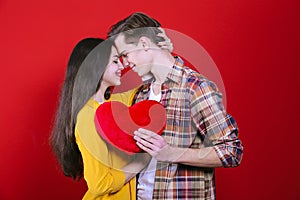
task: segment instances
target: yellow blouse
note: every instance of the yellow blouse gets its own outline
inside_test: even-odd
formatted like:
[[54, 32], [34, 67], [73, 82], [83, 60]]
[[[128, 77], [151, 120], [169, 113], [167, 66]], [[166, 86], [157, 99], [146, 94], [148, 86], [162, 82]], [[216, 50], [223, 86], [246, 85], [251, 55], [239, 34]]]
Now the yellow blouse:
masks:
[[[77, 117], [77, 121], [75, 129], [75, 135], [77, 143], [83, 159], [84, 171], [84, 178], [88, 186], [88, 190], [82, 200], [104, 200], [109, 199], [136, 200], [136, 182], [135, 178], [125, 184], [125, 174], [120, 169], [131, 161], [131, 156], [115, 148], [104, 141], [98, 134], [95, 127], [94, 120], [95, 112], [100, 104], [91, 98], [86, 105], [82, 108]], [[137, 88], [136, 88], [127, 92], [113, 95], [110, 100], [119, 101], [127, 105], [131, 105], [132, 100]]]

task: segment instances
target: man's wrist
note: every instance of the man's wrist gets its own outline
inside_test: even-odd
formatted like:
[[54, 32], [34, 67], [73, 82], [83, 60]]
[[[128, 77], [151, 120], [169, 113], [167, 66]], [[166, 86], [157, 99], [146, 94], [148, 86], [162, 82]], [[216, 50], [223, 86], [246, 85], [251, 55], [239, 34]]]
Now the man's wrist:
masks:
[[179, 163], [181, 162], [180, 158], [181, 158], [185, 151], [187, 151], [187, 149], [174, 147], [169, 146], [169, 151], [168, 162], [173, 163]]

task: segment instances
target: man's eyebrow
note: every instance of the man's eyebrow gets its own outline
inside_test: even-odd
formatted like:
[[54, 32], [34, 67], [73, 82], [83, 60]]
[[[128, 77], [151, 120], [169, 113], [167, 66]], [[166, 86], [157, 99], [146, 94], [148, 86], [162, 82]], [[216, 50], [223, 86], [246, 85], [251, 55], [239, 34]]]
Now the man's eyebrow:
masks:
[[126, 50], [123, 50], [120, 54], [119, 52], [119, 56], [123, 56], [125, 54]]

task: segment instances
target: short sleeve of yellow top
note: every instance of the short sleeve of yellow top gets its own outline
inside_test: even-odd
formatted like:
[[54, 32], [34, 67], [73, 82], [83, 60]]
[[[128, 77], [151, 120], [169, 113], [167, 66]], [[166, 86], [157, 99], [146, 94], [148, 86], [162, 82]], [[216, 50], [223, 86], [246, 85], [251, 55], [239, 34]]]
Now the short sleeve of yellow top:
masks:
[[[75, 129], [75, 133], [76, 141], [83, 159], [84, 173], [84, 178], [88, 186], [88, 190], [82, 200], [100, 200], [113, 199], [132, 200], [136, 199], [136, 182], [135, 178], [124, 185], [125, 181], [125, 174], [120, 169], [130, 162], [131, 157], [125, 153], [113, 147], [104, 141], [98, 134], [95, 127], [94, 120], [95, 111], [100, 104], [91, 98], [84, 107], [78, 112], [77, 121]], [[127, 92], [112, 95], [110, 100], [119, 101], [129, 106], [137, 90], [137, 87]]]

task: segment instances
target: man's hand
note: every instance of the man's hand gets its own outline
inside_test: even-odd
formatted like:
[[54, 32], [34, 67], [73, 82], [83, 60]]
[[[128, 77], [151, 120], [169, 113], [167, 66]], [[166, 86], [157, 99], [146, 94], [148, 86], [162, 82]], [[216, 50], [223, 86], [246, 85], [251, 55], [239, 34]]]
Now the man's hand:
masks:
[[222, 167], [222, 164], [216, 152], [213, 147], [209, 147], [198, 149], [185, 148], [171, 147], [166, 141], [163, 137], [151, 131], [140, 128], [133, 133], [135, 134], [134, 138], [137, 142], [137, 145], [146, 152], [159, 161], [177, 163], [194, 166], [205, 167]]

